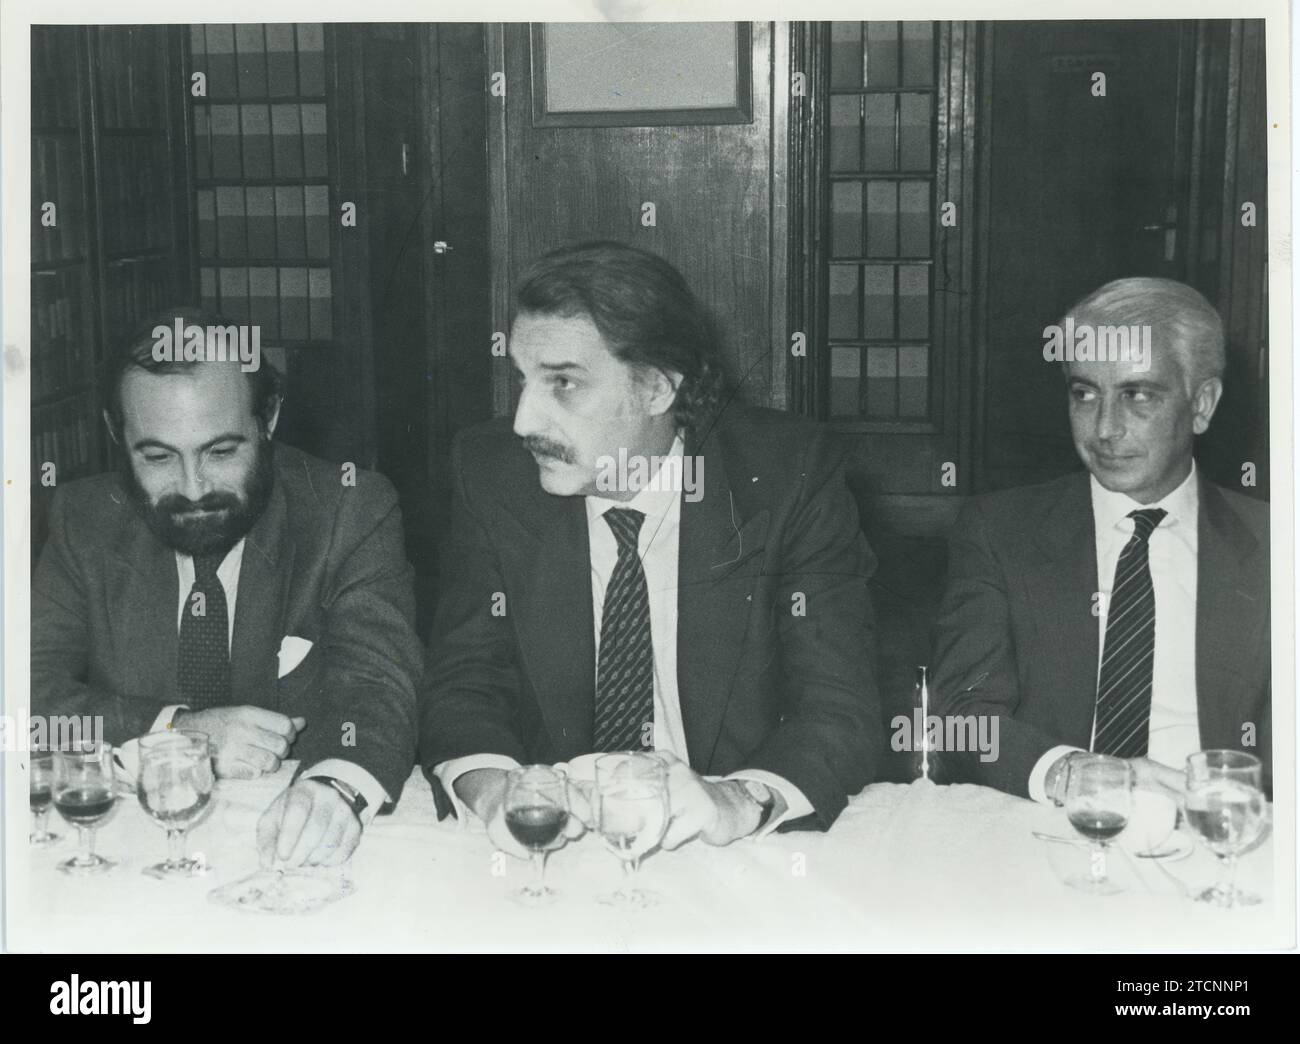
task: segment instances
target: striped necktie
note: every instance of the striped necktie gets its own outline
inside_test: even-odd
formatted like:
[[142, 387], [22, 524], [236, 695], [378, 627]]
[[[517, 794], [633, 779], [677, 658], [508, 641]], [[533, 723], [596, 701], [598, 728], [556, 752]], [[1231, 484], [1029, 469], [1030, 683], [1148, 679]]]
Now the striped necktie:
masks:
[[178, 655], [177, 700], [194, 710], [230, 704], [231, 685], [229, 649], [228, 611], [225, 591], [217, 574], [217, 569], [225, 557], [224, 553], [193, 556], [195, 579], [182, 611]]
[[1128, 513], [1134, 521], [1134, 533], [1120, 554], [1110, 598], [1096, 704], [1095, 752], [1126, 758], [1145, 756], [1148, 750], [1156, 627], [1154, 590], [1148, 561], [1149, 537], [1167, 514], [1163, 509], [1142, 509]]
[[617, 542], [617, 560], [604, 595], [598, 663], [592, 750], [602, 752], [642, 749], [650, 744], [653, 734], [643, 726], [653, 722], [653, 661], [647, 584], [638, 550], [638, 537], [645, 515], [637, 510], [614, 508], [603, 515]]

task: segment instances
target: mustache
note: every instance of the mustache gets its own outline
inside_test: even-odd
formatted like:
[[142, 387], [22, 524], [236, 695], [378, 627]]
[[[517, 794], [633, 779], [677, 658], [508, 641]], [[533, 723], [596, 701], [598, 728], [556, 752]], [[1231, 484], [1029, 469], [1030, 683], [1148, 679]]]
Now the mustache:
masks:
[[240, 499], [233, 494], [224, 492], [211, 492], [196, 500], [192, 500], [180, 494], [167, 494], [160, 498], [155, 505], [155, 509], [174, 515], [195, 511], [237, 510], [241, 505]]
[[542, 457], [551, 458], [567, 464], [575, 463], [572, 452], [566, 447], [559, 443], [537, 436], [527, 436], [522, 439], [525, 448], [536, 457]]

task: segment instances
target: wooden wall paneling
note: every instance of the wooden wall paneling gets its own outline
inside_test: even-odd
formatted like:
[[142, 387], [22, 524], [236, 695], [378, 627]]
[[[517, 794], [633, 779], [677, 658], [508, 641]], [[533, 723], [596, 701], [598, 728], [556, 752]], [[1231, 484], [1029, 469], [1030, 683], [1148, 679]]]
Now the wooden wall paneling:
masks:
[[[508, 292], [525, 264], [550, 249], [586, 238], [613, 238], [654, 251], [676, 265], [702, 300], [712, 303], [728, 363], [746, 401], [766, 405], [772, 401], [771, 257], [772, 215], [772, 25], [756, 22], [752, 33], [754, 118], [750, 124], [641, 127], [533, 127], [528, 26], [509, 24], [502, 31], [507, 88], [503, 125], [498, 121], [490, 148], [493, 174], [505, 183], [493, 185], [494, 318], [508, 313]], [[497, 364], [494, 403], [498, 413], [508, 412], [509, 365]], [[642, 203], [656, 204], [656, 226], [641, 224]], [[500, 53], [496, 40], [489, 40], [490, 66]]]

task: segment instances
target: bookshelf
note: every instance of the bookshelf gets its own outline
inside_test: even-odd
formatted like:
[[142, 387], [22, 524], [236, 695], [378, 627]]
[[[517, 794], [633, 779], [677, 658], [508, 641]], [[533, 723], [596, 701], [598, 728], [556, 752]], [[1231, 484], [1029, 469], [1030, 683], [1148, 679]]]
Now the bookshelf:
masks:
[[[191, 297], [186, 190], [187, 162], [179, 31], [165, 26], [35, 27], [31, 35], [32, 115], [31, 133], [32, 221], [31, 237], [32, 319], [32, 500], [34, 548], [43, 543], [49, 499], [57, 485], [104, 470], [110, 464], [103, 425], [100, 380], [107, 354], [150, 310]], [[45, 204], [54, 204], [52, 221]]]

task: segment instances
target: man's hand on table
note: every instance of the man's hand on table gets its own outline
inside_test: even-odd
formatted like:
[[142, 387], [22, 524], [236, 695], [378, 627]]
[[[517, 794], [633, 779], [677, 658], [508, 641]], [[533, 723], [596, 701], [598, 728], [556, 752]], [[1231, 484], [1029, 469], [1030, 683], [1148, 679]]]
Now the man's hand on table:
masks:
[[[453, 784], [457, 796], [486, 825], [489, 838], [498, 850], [526, 860], [531, 858], [531, 852], [515, 840], [505, 822], [504, 801], [508, 771], [496, 768], [481, 768], [467, 772], [457, 778]], [[563, 846], [568, 840], [579, 838], [593, 822], [589, 793], [581, 784], [569, 780], [568, 787], [569, 815], [563, 832], [545, 850], [550, 851]]]
[[291, 718], [269, 710], [252, 706], [215, 707], [202, 711], [180, 710], [173, 715], [172, 728], [197, 730], [206, 733], [215, 747], [215, 771], [220, 778], [251, 779], [277, 771], [306, 722], [302, 717]]
[[363, 826], [353, 809], [332, 786], [312, 779], [300, 779], [281, 793], [263, 814], [258, 823], [256, 834], [261, 867], [313, 865], [333, 866], [344, 862], [358, 846]]
[[711, 845], [722, 846], [751, 834], [759, 827], [763, 808], [748, 795], [742, 782], [735, 780], [707, 781], [674, 755], [658, 751], [655, 755], [668, 765], [668, 778], [670, 822], [662, 842], [663, 849], [672, 851], [696, 837]]

